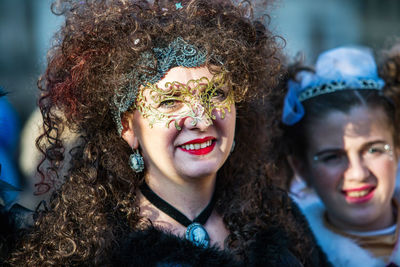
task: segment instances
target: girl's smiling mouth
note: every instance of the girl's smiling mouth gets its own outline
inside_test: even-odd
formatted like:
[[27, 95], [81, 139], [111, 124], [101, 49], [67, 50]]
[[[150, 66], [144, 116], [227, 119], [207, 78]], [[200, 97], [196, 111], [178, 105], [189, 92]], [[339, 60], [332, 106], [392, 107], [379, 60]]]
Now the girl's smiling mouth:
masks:
[[371, 199], [373, 198], [376, 187], [376, 186], [371, 185], [368, 185], [357, 188], [342, 190], [342, 192], [345, 196], [347, 202], [352, 203], [363, 203], [367, 202]]

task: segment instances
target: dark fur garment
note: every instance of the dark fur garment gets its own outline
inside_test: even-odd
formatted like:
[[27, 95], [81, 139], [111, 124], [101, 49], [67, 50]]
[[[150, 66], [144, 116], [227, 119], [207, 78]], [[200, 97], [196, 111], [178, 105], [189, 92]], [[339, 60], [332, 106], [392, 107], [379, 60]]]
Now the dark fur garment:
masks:
[[116, 251], [111, 262], [116, 266], [185, 266], [231, 266], [233, 267], [241, 265], [234, 261], [233, 256], [214, 247], [206, 249], [194, 246], [190, 241], [182, 239], [172, 234], [165, 233], [154, 228], [148, 230], [139, 232], [134, 232], [128, 235], [126, 239], [121, 242], [120, 249]]
[[120, 247], [116, 249], [111, 262], [116, 266], [161, 266], [165, 267], [180, 266], [184, 267], [217, 266], [287, 266], [297, 267], [298, 266], [303, 266], [297, 258], [288, 250], [286, 237], [284, 233], [278, 229], [273, 229], [257, 234], [249, 249], [248, 254], [249, 258], [244, 262], [239, 262], [235, 260], [233, 255], [227, 251], [223, 251], [216, 247], [206, 248], [208, 249], [197, 247], [187, 240], [182, 239], [174, 235], [152, 228], [148, 230], [139, 232], [133, 232], [126, 236], [126, 238], [120, 242]]

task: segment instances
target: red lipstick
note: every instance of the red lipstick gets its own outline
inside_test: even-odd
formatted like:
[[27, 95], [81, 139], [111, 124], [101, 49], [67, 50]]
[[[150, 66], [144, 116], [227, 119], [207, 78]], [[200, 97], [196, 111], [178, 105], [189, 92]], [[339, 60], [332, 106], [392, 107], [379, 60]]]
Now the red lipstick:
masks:
[[[209, 153], [214, 149], [216, 143], [214, 140], [216, 139], [213, 137], [209, 136], [204, 138], [198, 139], [194, 139], [187, 142], [179, 146], [178, 148], [185, 152], [186, 152], [193, 155], [205, 155]], [[182, 146], [193, 144], [198, 144], [206, 142], [211, 140], [212, 141], [210, 146], [204, 147], [205, 148], [193, 149], [187, 149]]]
[[183, 144], [180, 146], [191, 144], [199, 143], [203, 143], [210, 140], [214, 140], [215, 138], [211, 136], [207, 136], [207, 137], [199, 139], [194, 139]]
[[[343, 190], [343, 192], [345, 195], [346, 201], [349, 203], [355, 203], [353, 204], [363, 203], [367, 202], [373, 198], [375, 189], [376, 187], [371, 185], [368, 185], [357, 188]], [[359, 192], [362, 191], [368, 191], [368, 193], [364, 194], [358, 196], [353, 194], [353, 195], [350, 196], [349, 193], [354, 192]]]

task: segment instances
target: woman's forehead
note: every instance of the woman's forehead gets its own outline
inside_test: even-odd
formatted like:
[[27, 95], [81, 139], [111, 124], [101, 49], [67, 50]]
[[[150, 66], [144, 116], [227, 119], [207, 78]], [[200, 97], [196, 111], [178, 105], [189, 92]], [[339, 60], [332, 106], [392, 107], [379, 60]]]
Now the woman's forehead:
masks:
[[165, 89], [166, 87], [166, 83], [170, 83], [177, 82], [184, 84], [186, 84], [191, 80], [197, 80], [202, 78], [205, 77], [211, 80], [213, 76], [206, 66], [200, 67], [189, 68], [178, 66], [180, 67], [175, 67], [169, 70], [163, 78], [158, 82], [155, 84], [159, 87], [157, 88]]

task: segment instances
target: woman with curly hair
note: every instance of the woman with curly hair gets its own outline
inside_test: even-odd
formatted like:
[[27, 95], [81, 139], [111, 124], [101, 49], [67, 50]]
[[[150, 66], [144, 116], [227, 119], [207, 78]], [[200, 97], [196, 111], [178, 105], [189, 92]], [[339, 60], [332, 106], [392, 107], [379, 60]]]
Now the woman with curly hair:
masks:
[[61, 188], [56, 190], [48, 212], [41, 214], [33, 230], [8, 262], [14, 265], [98, 265], [167, 266], [177, 265], [200, 266], [242, 265], [251, 266], [320, 266], [329, 265], [310, 234], [304, 219], [285, 193], [273, 186], [272, 177], [277, 176], [276, 163], [279, 157], [272, 152], [280, 135], [277, 125], [282, 93], [277, 87], [281, 71], [280, 50], [273, 36], [261, 22], [251, 18], [251, 9], [247, 2], [237, 6], [229, 0], [212, 1], [198, 0], [175, 2], [121, 0], [107, 1], [64, 1], [56, 5], [67, 18], [58, 35], [58, 42], [49, 54], [48, 68], [39, 83], [42, 93], [39, 103], [43, 115], [45, 132], [36, 142], [52, 165], [43, 171], [43, 180], [38, 184], [40, 192], [47, 190], [57, 179], [64, 162], [64, 145], [60, 136], [66, 126], [81, 136], [71, 153], [70, 169]]
[[295, 71], [294, 79], [289, 81], [283, 116], [287, 138], [285, 143], [297, 176], [302, 177], [315, 191], [320, 198], [310, 198], [311, 193], [296, 198], [309, 222], [318, 242], [334, 266], [400, 266], [399, 234], [400, 228], [399, 200], [394, 193], [400, 148], [400, 89], [399, 84], [400, 50], [388, 56], [379, 73], [371, 50], [364, 47], [340, 47], [323, 53], [319, 56], [314, 72], [311, 68], [301, 67]]

